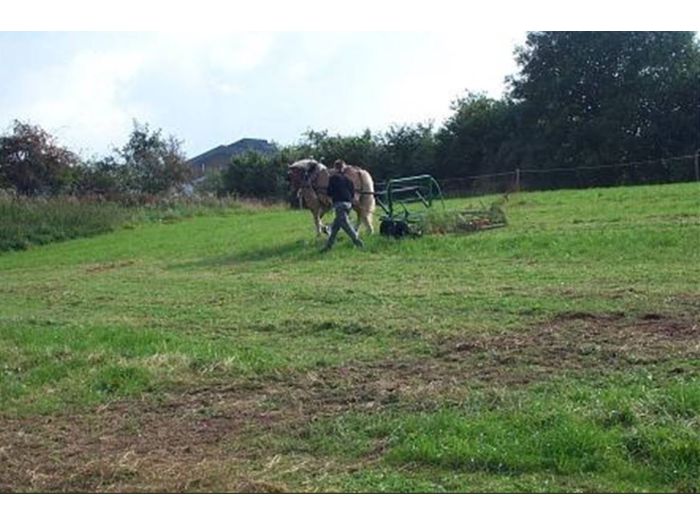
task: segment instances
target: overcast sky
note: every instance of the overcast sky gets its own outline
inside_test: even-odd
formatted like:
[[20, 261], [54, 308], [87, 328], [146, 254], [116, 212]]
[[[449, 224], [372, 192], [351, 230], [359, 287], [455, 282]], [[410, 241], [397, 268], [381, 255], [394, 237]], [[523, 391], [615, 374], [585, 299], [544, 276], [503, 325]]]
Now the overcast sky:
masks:
[[180, 138], [188, 157], [244, 137], [264, 138], [283, 144], [295, 143], [308, 128], [347, 134], [367, 129], [385, 131], [390, 125], [431, 120], [439, 125], [450, 112], [450, 102], [467, 89], [501, 97], [506, 76], [515, 72], [514, 48], [525, 41], [525, 31], [499, 31], [486, 28], [482, 31], [415, 33], [231, 33], [227, 34], [157, 33], [34, 33], [0, 32], [0, 128], [6, 132], [14, 119], [26, 120], [48, 129], [64, 145], [85, 156], [106, 153], [125, 142], [135, 119]]

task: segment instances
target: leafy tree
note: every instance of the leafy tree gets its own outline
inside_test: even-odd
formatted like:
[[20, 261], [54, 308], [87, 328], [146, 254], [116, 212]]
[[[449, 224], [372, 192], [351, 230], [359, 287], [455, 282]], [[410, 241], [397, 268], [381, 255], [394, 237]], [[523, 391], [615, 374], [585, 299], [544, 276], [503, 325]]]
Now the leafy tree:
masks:
[[113, 197], [127, 189], [127, 171], [125, 165], [112, 155], [109, 155], [102, 158], [86, 162], [81, 166], [80, 175], [74, 182], [72, 188], [72, 192], [81, 195], [100, 195], [108, 197]]
[[339, 158], [344, 160], [349, 164], [359, 165], [367, 169], [375, 176], [384, 169], [378, 140], [368, 129], [358, 135], [343, 136], [339, 135], [332, 136], [326, 131], [308, 131], [303, 135], [302, 142], [296, 146], [296, 150], [304, 157], [311, 157], [331, 166], [335, 160]]
[[11, 135], [0, 136], [0, 187], [13, 188], [19, 193], [27, 195], [54, 194], [70, 184], [78, 175], [79, 157], [67, 149], [57, 145], [55, 138], [40, 127], [16, 120], [13, 124]]
[[191, 179], [194, 174], [181, 149], [181, 142], [172, 136], [164, 139], [161, 134], [161, 130], [151, 131], [148, 126], [134, 122], [134, 128], [126, 145], [117, 152], [124, 162], [124, 174], [121, 183], [124, 190], [138, 193], [155, 194], [163, 193]]
[[521, 72], [510, 79], [510, 98], [521, 105], [524, 120], [520, 135], [529, 137], [524, 163], [541, 166], [613, 163], [633, 159], [655, 158], [689, 152], [698, 146], [700, 135], [700, 53], [692, 32], [530, 32], [523, 48], [518, 49], [516, 55]]
[[283, 158], [279, 155], [271, 156], [264, 155], [254, 151], [248, 151], [241, 155], [234, 156], [223, 176], [224, 191], [242, 196], [258, 198], [265, 198], [281, 196], [284, 190], [284, 175], [286, 171], [286, 165]]
[[394, 125], [383, 135], [379, 146], [380, 158], [382, 166], [381, 174], [386, 178], [393, 177], [411, 176], [426, 173], [434, 173], [435, 161], [435, 139], [432, 123], [420, 124], [412, 125]]
[[457, 99], [452, 103], [451, 108], [454, 112], [447, 120], [436, 136], [436, 157], [437, 173], [441, 178], [464, 177], [481, 173], [509, 170], [517, 163], [517, 127], [518, 109], [516, 105], [506, 100], [496, 100], [489, 98], [483, 94], [467, 92], [464, 96]]

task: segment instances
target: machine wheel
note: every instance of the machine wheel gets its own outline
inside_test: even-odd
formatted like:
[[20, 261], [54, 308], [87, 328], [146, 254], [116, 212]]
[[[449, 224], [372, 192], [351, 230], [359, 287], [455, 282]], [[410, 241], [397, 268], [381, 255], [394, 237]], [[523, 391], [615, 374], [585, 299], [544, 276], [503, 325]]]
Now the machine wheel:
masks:
[[393, 221], [389, 219], [386, 219], [381, 221], [380, 226], [380, 234], [386, 236], [393, 236], [393, 229], [394, 225]]
[[401, 238], [411, 234], [410, 229], [408, 224], [404, 221], [390, 219], [386, 219], [381, 221], [380, 228], [380, 234], [397, 238]]

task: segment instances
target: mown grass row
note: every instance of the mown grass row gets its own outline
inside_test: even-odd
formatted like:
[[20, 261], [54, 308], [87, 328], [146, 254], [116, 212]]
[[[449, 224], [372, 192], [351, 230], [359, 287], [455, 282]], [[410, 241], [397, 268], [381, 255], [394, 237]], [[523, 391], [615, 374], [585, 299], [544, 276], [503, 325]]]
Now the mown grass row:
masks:
[[363, 466], [333, 478], [338, 490], [391, 491], [503, 491], [524, 490], [534, 492], [566, 489], [566, 479], [576, 479], [580, 486], [586, 487], [585, 479], [598, 491], [611, 490], [698, 492], [700, 488], [700, 444], [699, 436], [700, 383], [697, 379], [673, 381], [660, 385], [641, 375], [618, 377], [620, 384], [561, 381], [525, 390], [477, 390], [459, 404], [428, 412], [395, 408], [376, 413], [353, 413], [315, 423], [293, 439], [279, 444], [281, 453], [301, 455], [310, 453], [324, 457], [342, 457], [344, 462]]

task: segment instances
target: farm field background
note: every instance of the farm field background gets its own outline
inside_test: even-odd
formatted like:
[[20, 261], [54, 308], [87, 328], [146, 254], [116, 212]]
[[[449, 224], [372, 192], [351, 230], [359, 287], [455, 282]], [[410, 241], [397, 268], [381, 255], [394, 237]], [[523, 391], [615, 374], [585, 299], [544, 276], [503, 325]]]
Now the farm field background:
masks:
[[[360, 251], [342, 237], [330, 253], [320, 255], [308, 213], [280, 208], [231, 210], [172, 223], [144, 224], [107, 234], [0, 255], [0, 491], [113, 491], [610, 492], [696, 492], [700, 487], [700, 183], [516, 194], [505, 204], [509, 227], [468, 235], [439, 235], [400, 241], [373, 236]], [[474, 206], [480, 199], [448, 201], [448, 207]]]

